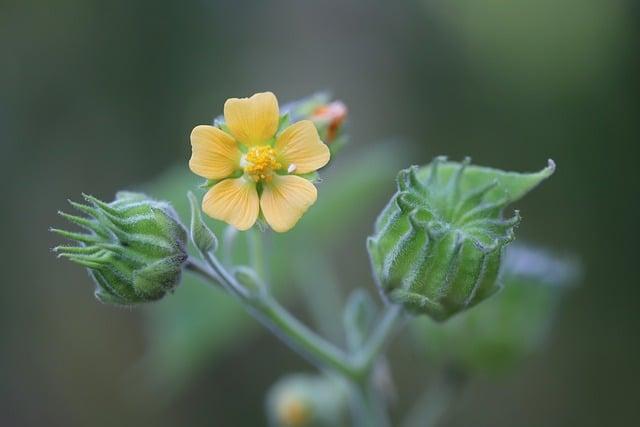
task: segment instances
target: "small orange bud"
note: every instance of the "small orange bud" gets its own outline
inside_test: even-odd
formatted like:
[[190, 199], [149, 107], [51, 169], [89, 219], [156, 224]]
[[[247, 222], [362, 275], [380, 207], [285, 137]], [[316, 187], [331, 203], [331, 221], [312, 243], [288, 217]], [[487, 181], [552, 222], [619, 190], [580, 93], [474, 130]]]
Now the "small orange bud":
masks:
[[331, 143], [336, 137], [340, 128], [345, 121], [348, 111], [346, 105], [340, 101], [334, 101], [330, 103], [318, 106], [313, 112], [311, 119], [315, 122], [319, 122], [327, 125], [326, 142], [327, 144]]

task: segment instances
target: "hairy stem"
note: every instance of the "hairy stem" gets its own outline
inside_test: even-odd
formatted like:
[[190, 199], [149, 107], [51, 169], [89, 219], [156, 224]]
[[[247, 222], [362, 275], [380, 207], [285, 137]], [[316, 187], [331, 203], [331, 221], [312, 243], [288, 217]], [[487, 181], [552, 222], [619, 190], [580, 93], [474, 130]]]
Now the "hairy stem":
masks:
[[208, 266], [197, 260], [189, 257], [186, 263], [185, 268], [190, 271], [202, 277], [210, 282], [212, 282], [220, 284], [220, 279]]
[[304, 354], [322, 368], [329, 368], [348, 378], [352, 378], [355, 374], [347, 356], [344, 352], [318, 335], [293, 316], [283, 307], [271, 297], [263, 297], [250, 304], [257, 313], [259, 318], [278, 336], [293, 349]]
[[393, 335], [392, 333], [396, 327], [403, 311], [402, 306], [393, 304], [387, 306], [382, 318], [373, 332], [363, 346], [361, 350], [356, 353], [354, 357], [354, 361], [358, 371], [362, 376], [366, 377], [371, 370], [376, 360], [383, 351], [386, 345]]
[[387, 411], [386, 405], [382, 400], [374, 385], [370, 383], [371, 379], [369, 379], [365, 382], [360, 384], [353, 384], [353, 390], [351, 394], [351, 405], [354, 422], [354, 427], [388, 427], [391, 425]]
[[264, 257], [264, 243], [259, 231], [253, 229], [246, 232], [250, 261], [251, 265], [259, 277], [268, 280]]

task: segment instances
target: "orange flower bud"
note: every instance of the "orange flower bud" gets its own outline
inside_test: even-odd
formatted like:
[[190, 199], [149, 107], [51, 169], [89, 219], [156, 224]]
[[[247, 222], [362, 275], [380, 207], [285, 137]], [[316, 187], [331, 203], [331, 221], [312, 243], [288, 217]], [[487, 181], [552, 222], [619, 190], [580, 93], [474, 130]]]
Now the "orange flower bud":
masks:
[[334, 101], [330, 103], [318, 106], [312, 113], [311, 118], [316, 124], [322, 124], [327, 126], [325, 143], [329, 144], [334, 141], [339, 131], [347, 116], [348, 111], [346, 105], [340, 101]]

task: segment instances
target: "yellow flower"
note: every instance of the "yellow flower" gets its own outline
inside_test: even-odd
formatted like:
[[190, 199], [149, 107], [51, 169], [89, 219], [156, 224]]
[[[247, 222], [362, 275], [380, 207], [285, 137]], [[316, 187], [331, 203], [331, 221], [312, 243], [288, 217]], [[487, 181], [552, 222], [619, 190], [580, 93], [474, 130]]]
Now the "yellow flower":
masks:
[[313, 122], [306, 120], [297, 121], [276, 136], [280, 119], [277, 99], [272, 92], [257, 93], [249, 98], [232, 98], [225, 101], [224, 116], [228, 133], [217, 127], [202, 125], [195, 127], [191, 134], [192, 156], [189, 163], [190, 169], [198, 175], [211, 180], [221, 180], [205, 194], [202, 204], [203, 211], [210, 217], [224, 221], [242, 231], [253, 227], [260, 213], [274, 231], [285, 232], [292, 228], [308, 208], [316, 201], [317, 191], [312, 182], [298, 175], [311, 173], [326, 165], [330, 157], [329, 149], [320, 139]]

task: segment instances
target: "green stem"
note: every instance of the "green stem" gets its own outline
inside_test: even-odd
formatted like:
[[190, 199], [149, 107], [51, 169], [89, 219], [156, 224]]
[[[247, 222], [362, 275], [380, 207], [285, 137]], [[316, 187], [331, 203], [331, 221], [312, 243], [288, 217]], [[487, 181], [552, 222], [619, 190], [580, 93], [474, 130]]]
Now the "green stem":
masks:
[[309, 251], [297, 256], [294, 261], [290, 273], [296, 284], [305, 306], [309, 313], [314, 326], [324, 336], [335, 342], [340, 342], [344, 337], [343, 325], [341, 316], [336, 316], [336, 307], [341, 307], [343, 299], [340, 290], [339, 282], [325, 255], [310, 248]]
[[390, 304], [386, 308], [382, 318], [374, 331], [365, 343], [361, 350], [355, 356], [355, 363], [362, 377], [366, 377], [372, 369], [377, 358], [383, 351], [390, 338], [394, 335], [392, 333], [397, 325], [403, 311], [402, 305]]
[[350, 381], [353, 388], [352, 396], [354, 416], [358, 427], [385, 427], [390, 426], [385, 406], [381, 401], [372, 382], [372, 373], [375, 363], [391, 336], [402, 312], [401, 306], [389, 304], [377, 327], [361, 349], [357, 353], [349, 355], [314, 332], [292, 315], [268, 294], [250, 294], [224, 267], [212, 253], [202, 253], [207, 265], [202, 264], [192, 259], [188, 261], [187, 268], [212, 282], [221, 284], [227, 291], [235, 295], [242, 301], [249, 312], [294, 350], [306, 356], [321, 369], [331, 369]]
[[347, 356], [344, 352], [325, 340], [307, 327], [294, 317], [274, 299], [267, 295], [257, 296], [249, 296], [246, 290], [231, 274], [227, 272], [215, 256], [208, 254], [202, 254], [210, 268], [206, 268], [190, 258], [186, 267], [208, 280], [220, 283], [226, 289], [240, 298], [253, 315], [270, 329], [282, 340], [296, 351], [302, 351], [313, 362], [323, 368], [328, 368], [336, 371], [346, 377], [351, 379], [356, 376], [354, 369]]
[[268, 280], [267, 271], [266, 273], [264, 258], [264, 244], [261, 233], [253, 229], [246, 233], [248, 245], [250, 262], [252, 267], [259, 277], [260, 277], [264, 280]]
[[393, 334], [392, 333], [397, 325], [403, 311], [400, 305], [388, 305], [378, 325], [363, 346], [354, 356], [354, 361], [357, 377], [352, 395], [352, 410], [357, 427], [389, 427], [390, 423], [385, 405], [372, 382], [372, 373], [377, 359], [383, 352], [384, 348]]
[[314, 360], [323, 368], [329, 368], [348, 378], [354, 378], [354, 370], [344, 352], [319, 336], [293, 316], [273, 298], [266, 296], [252, 302], [251, 307], [257, 311], [258, 315], [285, 343]]
[[447, 367], [437, 375], [433, 382], [414, 403], [412, 408], [407, 414], [403, 423], [403, 427], [436, 427], [443, 419], [447, 411], [464, 390], [468, 380], [465, 374], [457, 370]]
[[370, 379], [366, 382], [361, 384], [353, 384], [353, 390], [351, 394], [351, 404], [354, 422], [354, 427], [390, 427], [390, 422], [385, 405], [381, 400], [373, 385], [369, 383]]
[[223, 233], [223, 244], [221, 248], [223, 261], [228, 265], [233, 265], [233, 254], [235, 242], [238, 232], [239, 231], [230, 225], [226, 227]]
[[214, 272], [206, 265], [195, 259], [189, 257], [185, 265], [185, 268], [190, 271], [206, 279], [210, 282], [221, 284], [221, 281], [218, 275]]

